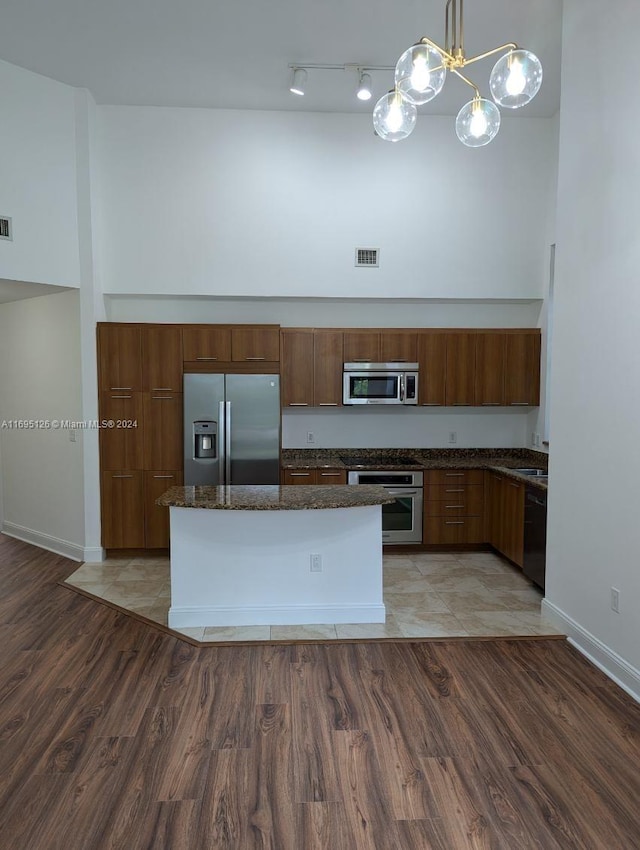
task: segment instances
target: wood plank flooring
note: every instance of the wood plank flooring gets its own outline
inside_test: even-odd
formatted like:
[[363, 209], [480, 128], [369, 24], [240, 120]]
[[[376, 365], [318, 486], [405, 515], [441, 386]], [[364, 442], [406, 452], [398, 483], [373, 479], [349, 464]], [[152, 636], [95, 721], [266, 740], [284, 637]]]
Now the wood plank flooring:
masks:
[[632, 850], [640, 846], [640, 707], [563, 641], [549, 640], [353, 643], [196, 647], [56, 584], [72, 567], [69, 561], [0, 535], [0, 847], [12, 850], [310, 850], [559, 850]]

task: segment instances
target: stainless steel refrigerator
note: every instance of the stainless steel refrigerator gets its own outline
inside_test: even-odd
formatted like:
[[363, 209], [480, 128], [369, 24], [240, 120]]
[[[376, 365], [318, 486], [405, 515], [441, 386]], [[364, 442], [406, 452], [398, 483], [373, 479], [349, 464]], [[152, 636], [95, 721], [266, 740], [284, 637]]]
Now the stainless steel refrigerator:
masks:
[[184, 374], [184, 485], [219, 484], [278, 484], [280, 461], [280, 392], [278, 375], [233, 374]]

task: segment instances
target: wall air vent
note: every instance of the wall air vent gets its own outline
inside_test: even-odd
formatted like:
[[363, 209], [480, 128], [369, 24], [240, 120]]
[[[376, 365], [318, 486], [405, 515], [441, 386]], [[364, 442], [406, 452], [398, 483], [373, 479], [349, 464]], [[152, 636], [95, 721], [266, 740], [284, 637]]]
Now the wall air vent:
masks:
[[379, 249], [365, 248], [356, 248], [355, 255], [355, 267], [379, 267]]
[[7, 217], [0, 216], [0, 239], [8, 240], [12, 240], [12, 222], [11, 218]]

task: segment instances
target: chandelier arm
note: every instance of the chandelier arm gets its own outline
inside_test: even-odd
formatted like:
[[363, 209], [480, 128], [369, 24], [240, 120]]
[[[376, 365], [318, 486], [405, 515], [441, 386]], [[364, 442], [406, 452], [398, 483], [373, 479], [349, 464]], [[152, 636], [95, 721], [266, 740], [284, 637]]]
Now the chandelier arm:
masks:
[[468, 85], [474, 89], [476, 98], [480, 99], [481, 95], [479, 90], [477, 86], [457, 69], [453, 68], [452, 71], [454, 73]]
[[511, 42], [502, 45], [491, 50], [475, 56], [469, 59], [464, 59], [464, 65], [467, 65], [491, 56], [501, 51], [506, 50], [512, 51], [518, 49], [518, 44]]
[[428, 45], [434, 49], [449, 62], [455, 62], [455, 57], [445, 49], [441, 47], [436, 43], [426, 36], [424, 36], [420, 39], [420, 43]]

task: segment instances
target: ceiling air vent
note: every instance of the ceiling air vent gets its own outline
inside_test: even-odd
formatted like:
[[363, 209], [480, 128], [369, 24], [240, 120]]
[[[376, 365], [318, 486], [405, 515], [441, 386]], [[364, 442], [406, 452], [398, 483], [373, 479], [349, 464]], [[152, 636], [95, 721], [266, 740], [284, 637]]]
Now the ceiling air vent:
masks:
[[379, 250], [370, 248], [356, 248], [355, 255], [355, 267], [379, 267]]
[[0, 217], [0, 239], [8, 240], [12, 240], [12, 235], [11, 218], [7, 217]]

